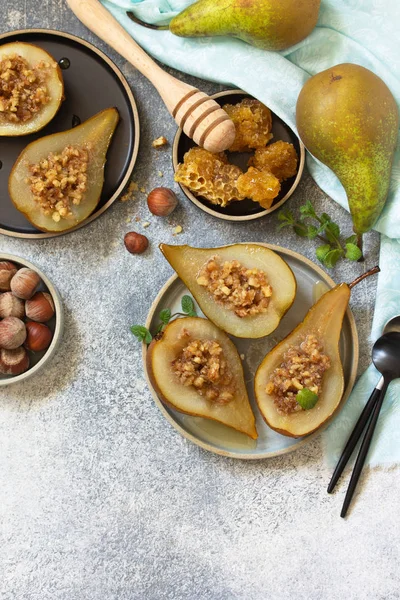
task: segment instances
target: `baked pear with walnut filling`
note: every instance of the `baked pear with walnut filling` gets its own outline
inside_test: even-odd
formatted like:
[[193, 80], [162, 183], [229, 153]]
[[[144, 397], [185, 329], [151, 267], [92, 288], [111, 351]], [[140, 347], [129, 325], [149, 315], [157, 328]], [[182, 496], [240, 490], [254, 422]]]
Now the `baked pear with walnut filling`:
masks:
[[344, 377], [339, 347], [343, 321], [348, 305], [352, 288], [365, 279], [379, 272], [380, 268], [376, 266], [362, 274], [352, 282], [339, 284], [324, 294], [310, 309], [302, 322], [284, 339], [268, 353], [258, 368], [255, 378], [255, 396], [261, 414], [268, 425], [281, 434], [292, 437], [301, 437], [312, 433], [326, 423], [334, 414], [341, 404], [344, 388]]
[[50, 232], [59, 232], [68, 230], [85, 220], [93, 211], [99, 202], [104, 181], [104, 170], [108, 148], [119, 119], [118, 111], [113, 107], [99, 113], [73, 129], [43, 137], [29, 144], [18, 157], [9, 177], [9, 194], [15, 206], [39, 230]]
[[60, 107], [64, 96], [64, 85], [60, 68], [56, 61], [48, 52], [41, 48], [31, 44], [20, 42], [11, 42], [0, 47], [0, 136], [21, 136], [30, 134], [39, 130], [46, 126], [55, 115]]
[[230, 334], [240, 338], [261, 338], [275, 330], [283, 316], [289, 309], [295, 298], [297, 284], [293, 272], [284, 260], [275, 252], [265, 246], [254, 244], [238, 244], [214, 248], [195, 248], [188, 246], [177, 246], [161, 244], [160, 248], [166, 258], [193, 295], [205, 315], [220, 328]]
[[339, 349], [339, 342], [343, 319], [348, 306], [350, 291], [348, 284], [341, 284], [324, 294], [314, 306], [310, 309], [305, 318], [289, 335], [268, 353], [258, 368], [255, 378], [255, 395], [260, 412], [267, 424], [273, 429], [286, 436], [297, 437], [308, 435], [320, 427], [332, 416], [339, 406], [344, 391], [344, 378]]
[[257, 438], [255, 419], [247, 394], [241, 361], [235, 346], [228, 336], [208, 320], [196, 317], [177, 318], [168, 325], [164, 331], [152, 341], [148, 348], [146, 360], [149, 377], [152, 385], [162, 401], [180, 412], [217, 421], [247, 435], [253, 439]]

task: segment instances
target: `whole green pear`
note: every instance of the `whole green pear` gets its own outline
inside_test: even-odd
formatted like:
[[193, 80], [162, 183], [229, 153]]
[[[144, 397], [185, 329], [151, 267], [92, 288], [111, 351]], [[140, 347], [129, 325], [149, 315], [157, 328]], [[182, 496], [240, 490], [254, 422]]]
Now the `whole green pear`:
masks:
[[310, 78], [303, 87], [297, 100], [296, 117], [298, 132], [307, 149], [319, 160], [330, 168], [338, 177], [346, 192], [353, 222], [354, 231], [358, 236], [360, 248], [363, 233], [371, 229], [382, 211], [389, 189], [392, 163], [397, 141], [399, 122], [399, 115], [395, 99], [387, 86], [379, 77], [366, 68], [355, 64], [345, 63], [330, 68]]
[[169, 25], [169, 30], [177, 36], [188, 37], [221, 36], [233, 36], [255, 46], [268, 50], [276, 51], [285, 49], [299, 42], [309, 35], [317, 23], [320, 4], [320, 0], [198, 0], [172, 19]]

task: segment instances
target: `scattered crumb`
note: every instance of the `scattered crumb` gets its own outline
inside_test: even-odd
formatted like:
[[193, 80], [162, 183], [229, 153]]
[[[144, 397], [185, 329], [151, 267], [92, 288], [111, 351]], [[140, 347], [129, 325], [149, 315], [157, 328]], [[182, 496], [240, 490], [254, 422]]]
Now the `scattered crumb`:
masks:
[[113, 248], [117, 248], [119, 245], [119, 243], [117, 242], [113, 242], [112, 245]]
[[158, 171], [158, 175], [159, 177], [163, 177], [163, 172], [162, 171]]
[[240, 357], [242, 361], [245, 359], [245, 355], [244, 354], [240, 354]]
[[166, 136], [160, 136], [152, 142], [152, 146], [157, 149], [162, 147], [168, 144], [168, 140], [164, 137]]
[[142, 225], [145, 229], [146, 228], [150, 226], [150, 222], [146, 221], [142, 223]]
[[136, 222], [140, 222], [140, 217], [136, 216], [135, 219]]
[[173, 233], [174, 236], [179, 234], [182, 233], [183, 229], [182, 226], [179, 225], [174, 228]]
[[129, 223], [133, 220], [129, 217], [127, 217], [125, 221], [127, 223]]
[[140, 188], [140, 192], [142, 193], [146, 193], [146, 191], [144, 187], [143, 186]]
[[134, 194], [132, 193], [138, 190], [138, 184], [132, 180], [129, 184], [126, 192], [120, 199], [121, 202], [125, 202], [129, 200], [134, 200], [135, 198]]

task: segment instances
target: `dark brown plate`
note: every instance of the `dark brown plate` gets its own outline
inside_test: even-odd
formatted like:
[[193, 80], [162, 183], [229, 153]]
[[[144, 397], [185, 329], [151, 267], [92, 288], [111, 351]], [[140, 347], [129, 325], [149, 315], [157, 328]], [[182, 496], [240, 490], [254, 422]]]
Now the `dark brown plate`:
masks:
[[[49, 124], [39, 132], [27, 136], [15, 137], [0, 137], [0, 232], [10, 236], [36, 239], [61, 235], [82, 227], [101, 215], [119, 196], [131, 175], [137, 156], [139, 141], [139, 123], [136, 105], [131, 91], [123, 75], [107, 56], [89, 43], [72, 35], [49, 30], [24, 30], [0, 35], [0, 44], [18, 41], [34, 44], [48, 51], [61, 66], [65, 85], [65, 98], [59, 111]], [[94, 213], [79, 225], [65, 232], [44, 233], [36, 229], [13, 205], [8, 193], [8, 180], [11, 169], [21, 151], [31, 142], [43, 136], [69, 129], [108, 107], [115, 107], [119, 110], [120, 121], [114, 134], [107, 156], [104, 185], [99, 203]]]
[[[295, 133], [284, 121], [271, 111], [272, 117], [272, 124], [273, 142], [281, 140], [293, 144], [299, 157], [299, 162], [296, 176], [282, 182], [280, 192], [269, 209], [262, 208], [259, 204], [247, 199], [239, 202], [233, 202], [225, 208], [214, 205], [202, 197], [196, 197], [187, 187], [180, 185], [181, 189], [190, 200], [205, 212], [222, 219], [234, 221], [246, 221], [262, 217], [278, 209], [294, 192], [301, 178], [303, 172], [305, 159], [305, 150], [304, 146]], [[178, 129], [173, 146], [173, 166], [175, 172], [179, 162], [183, 162], [184, 154], [196, 144], [183, 133], [182, 129]], [[235, 104], [250, 95], [241, 90], [230, 90], [211, 95], [221, 106], [225, 104]], [[229, 161], [246, 171], [247, 163], [251, 155], [250, 153], [229, 153]]]

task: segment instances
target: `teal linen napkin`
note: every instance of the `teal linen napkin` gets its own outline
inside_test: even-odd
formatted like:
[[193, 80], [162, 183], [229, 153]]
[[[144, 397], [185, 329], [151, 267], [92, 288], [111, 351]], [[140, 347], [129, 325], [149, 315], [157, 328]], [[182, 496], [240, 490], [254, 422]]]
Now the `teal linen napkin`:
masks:
[[[306, 40], [281, 53], [266, 52], [231, 38], [209, 38], [185, 39], [174, 36], [168, 31], [151, 31], [135, 24], [126, 16], [126, 10], [130, 9], [145, 22], [163, 24], [192, 2], [188, 0], [145, 0], [136, 2], [129, 0], [104, 0], [104, 4], [142, 47], [160, 61], [179, 70], [201, 78], [231, 85], [245, 90], [266, 104], [295, 130], [295, 101], [308, 76], [340, 63], [351, 62], [365, 66], [381, 77], [389, 87], [400, 106], [400, 71], [398, 29], [400, 21], [400, 0], [323, 0], [317, 27]], [[383, 326], [387, 320], [400, 312], [400, 241], [395, 238], [400, 238], [400, 149], [395, 156], [390, 192], [385, 208], [376, 226], [382, 234], [379, 282], [372, 335], [372, 339], [379, 337]], [[342, 412], [322, 435], [326, 459], [330, 465], [335, 463], [362, 408], [380, 377], [372, 365], [360, 379]], [[400, 381], [391, 385], [381, 416], [368, 459], [370, 465], [390, 465], [400, 462]], [[348, 208], [345, 193], [340, 183], [330, 170], [308, 155], [308, 166], [311, 174], [321, 188], [344, 207]]]

